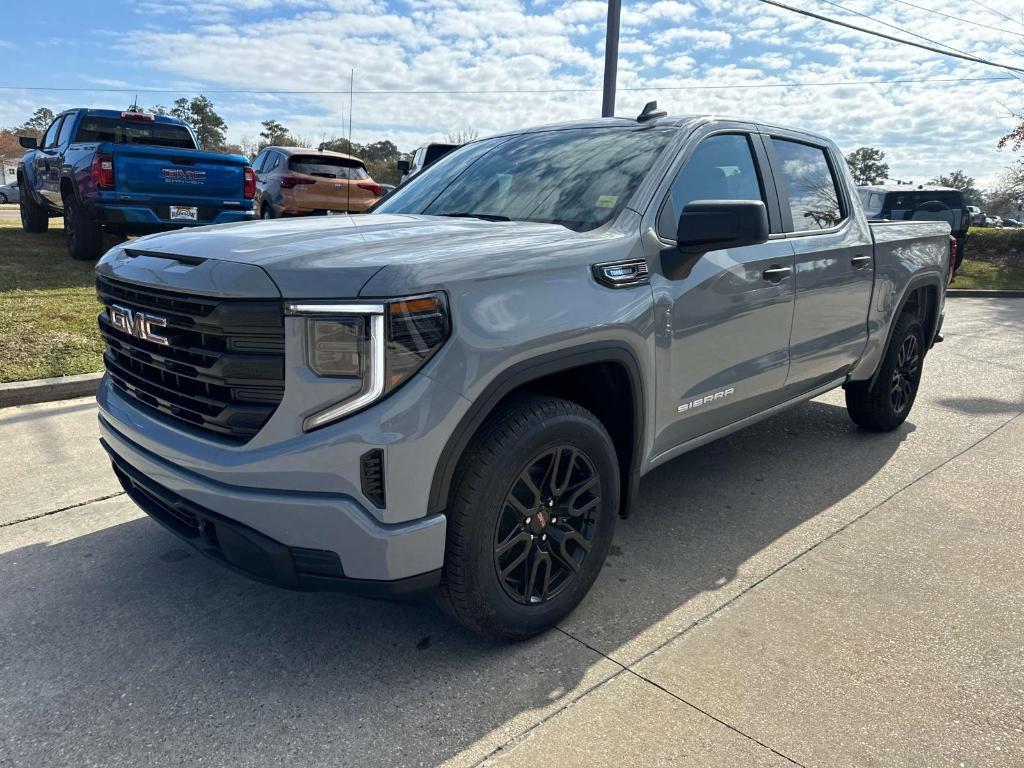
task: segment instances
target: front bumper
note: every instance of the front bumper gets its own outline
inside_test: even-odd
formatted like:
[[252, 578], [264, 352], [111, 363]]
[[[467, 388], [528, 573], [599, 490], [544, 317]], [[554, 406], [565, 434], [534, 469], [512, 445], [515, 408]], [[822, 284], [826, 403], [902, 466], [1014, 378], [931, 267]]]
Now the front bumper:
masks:
[[[101, 440], [125, 489], [142, 509], [199, 550], [256, 579], [294, 589], [340, 590], [380, 594], [403, 593], [436, 585], [444, 554], [446, 519], [442, 513], [405, 523], [385, 524], [378, 521], [353, 498], [341, 494], [244, 488], [220, 483], [170, 463], [129, 439], [101, 414], [99, 419]], [[304, 571], [301, 563], [313, 560], [320, 564], [318, 569]], [[329, 571], [328, 563], [335, 562], [338, 569]]]

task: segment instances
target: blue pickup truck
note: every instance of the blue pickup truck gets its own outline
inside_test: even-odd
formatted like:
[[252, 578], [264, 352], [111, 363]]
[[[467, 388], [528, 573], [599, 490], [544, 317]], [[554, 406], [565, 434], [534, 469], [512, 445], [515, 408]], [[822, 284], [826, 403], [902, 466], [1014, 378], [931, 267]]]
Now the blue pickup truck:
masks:
[[30, 151], [20, 161], [17, 172], [22, 225], [26, 232], [45, 232], [50, 217], [63, 215], [69, 254], [77, 260], [95, 260], [102, 254], [103, 232], [121, 235], [143, 234], [197, 225], [242, 221], [250, 218], [256, 178], [246, 157], [202, 151], [189, 124], [173, 117], [151, 115], [134, 109], [122, 111], [73, 108], [58, 115], [41, 139], [21, 137], [21, 145]]

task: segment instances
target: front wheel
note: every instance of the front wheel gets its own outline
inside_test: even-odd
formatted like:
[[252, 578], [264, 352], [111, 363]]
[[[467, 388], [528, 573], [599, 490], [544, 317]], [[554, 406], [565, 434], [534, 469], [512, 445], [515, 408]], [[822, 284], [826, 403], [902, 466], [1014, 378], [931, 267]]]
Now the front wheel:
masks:
[[869, 386], [870, 382], [852, 382], [846, 386], [846, 403], [850, 417], [857, 425], [869, 430], [881, 432], [894, 430], [902, 424], [909, 414], [915, 400], [921, 377], [925, 350], [923, 326], [915, 315], [905, 313], [899, 317], [880, 369], [873, 385]]
[[33, 201], [26, 188], [22, 186], [20, 190], [19, 207], [22, 226], [25, 232], [34, 233], [42, 233], [48, 230], [49, 216], [47, 210]]
[[544, 396], [529, 396], [512, 401], [489, 419], [467, 449], [457, 470], [452, 501], [448, 511], [446, 552], [440, 594], [443, 606], [467, 628], [487, 638], [524, 639], [550, 628], [572, 611], [587, 593], [601, 569], [612, 540], [619, 499], [619, 473], [614, 445], [602, 424], [592, 413], [570, 401]]
[[0, 204], [7, 204], [9, 201], [5, 193], [0, 193]]

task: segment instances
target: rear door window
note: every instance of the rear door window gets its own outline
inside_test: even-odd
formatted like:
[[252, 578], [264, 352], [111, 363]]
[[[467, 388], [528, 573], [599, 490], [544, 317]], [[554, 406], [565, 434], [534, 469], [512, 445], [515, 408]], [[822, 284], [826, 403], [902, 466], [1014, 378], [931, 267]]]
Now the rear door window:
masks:
[[829, 229], [838, 225], [845, 216], [841, 203], [839, 187], [831, 168], [825, 148], [790, 140], [772, 138], [771, 142], [780, 165], [776, 175], [777, 183], [783, 185], [788, 196], [793, 231], [809, 231]]
[[757, 170], [749, 137], [744, 134], [718, 134], [704, 139], [683, 166], [672, 185], [669, 196], [659, 218], [659, 234], [673, 241], [676, 237], [679, 218], [686, 205], [696, 200], [764, 200], [762, 185]]
[[58, 146], [65, 146], [70, 142], [72, 129], [74, 122], [74, 114], [70, 114], [65, 117], [61, 127], [57, 141]]

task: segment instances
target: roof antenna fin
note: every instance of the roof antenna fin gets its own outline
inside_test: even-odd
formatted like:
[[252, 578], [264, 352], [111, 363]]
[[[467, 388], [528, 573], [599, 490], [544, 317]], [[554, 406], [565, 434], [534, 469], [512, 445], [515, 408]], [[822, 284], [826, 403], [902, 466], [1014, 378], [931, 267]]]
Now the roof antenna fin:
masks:
[[643, 108], [636, 120], [640, 123], [666, 116], [668, 114], [666, 110], [658, 109], [657, 101], [649, 101]]

